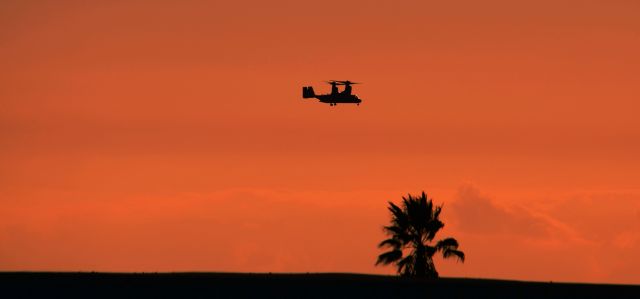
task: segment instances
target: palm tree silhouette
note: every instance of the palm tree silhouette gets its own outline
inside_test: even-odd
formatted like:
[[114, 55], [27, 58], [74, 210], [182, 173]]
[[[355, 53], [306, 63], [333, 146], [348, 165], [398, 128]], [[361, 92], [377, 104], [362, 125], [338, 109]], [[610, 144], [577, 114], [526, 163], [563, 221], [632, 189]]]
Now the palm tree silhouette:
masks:
[[[438, 274], [433, 261], [434, 253], [441, 252], [444, 258], [456, 257], [464, 263], [465, 254], [457, 249], [459, 245], [455, 238], [447, 238], [440, 240], [433, 244], [433, 240], [438, 231], [444, 227], [444, 223], [438, 219], [443, 206], [434, 206], [432, 200], [427, 198], [423, 190], [421, 197], [415, 197], [410, 194], [402, 199], [401, 208], [390, 201], [388, 210], [392, 213], [391, 225], [383, 227], [389, 238], [381, 242], [378, 247], [388, 247], [389, 251], [379, 255], [376, 264], [396, 264], [398, 273], [402, 276], [408, 276], [432, 278], [437, 278]], [[405, 249], [409, 253], [404, 255]]]

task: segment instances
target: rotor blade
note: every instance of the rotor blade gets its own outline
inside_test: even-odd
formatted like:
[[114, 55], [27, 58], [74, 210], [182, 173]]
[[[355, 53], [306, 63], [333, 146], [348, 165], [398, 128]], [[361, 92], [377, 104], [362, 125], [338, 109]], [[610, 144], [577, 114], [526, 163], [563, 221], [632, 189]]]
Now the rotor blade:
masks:
[[353, 82], [346, 80], [347, 81], [337, 80], [330, 80], [326, 81], [323, 81], [329, 84], [343, 85], [350, 84], [350, 85], [355, 84], [363, 84], [360, 82]]

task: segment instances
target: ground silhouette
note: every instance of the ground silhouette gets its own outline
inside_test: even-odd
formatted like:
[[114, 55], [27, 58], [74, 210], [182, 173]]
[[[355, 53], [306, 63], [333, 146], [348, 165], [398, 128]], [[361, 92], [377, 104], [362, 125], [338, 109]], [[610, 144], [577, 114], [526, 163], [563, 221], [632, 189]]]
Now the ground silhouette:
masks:
[[478, 279], [444, 278], [430, 280], [392, 276], [353, 274], [253, 274], [231, 273], [164, 273], [146, 274], [102, 273], [62, 273], [24, 272], [20, 273], [0, 272], [0, 289], [4, 298], [369, 298], [424, 298], [428, 297], [453, 298], [628, 298], [637, 298], [640, 293], [640, 286], [620, 285], [532, 282]]

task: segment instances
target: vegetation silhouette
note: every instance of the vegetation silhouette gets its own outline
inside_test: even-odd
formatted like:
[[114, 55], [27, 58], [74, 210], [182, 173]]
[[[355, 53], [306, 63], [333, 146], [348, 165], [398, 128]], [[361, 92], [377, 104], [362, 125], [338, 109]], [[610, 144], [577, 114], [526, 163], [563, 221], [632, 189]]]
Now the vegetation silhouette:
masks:
[[[434, 206], [432, 200], [428, 198], [423, 191], [420, 197], [415, 197], [410, 194], [403, 198], [400, 206], [390, 202], [388, 208], [392, 215], [391, 225], [384, 227], [384, 231], [389, 237], [377, 246], [381, 248], [390, 248], [390, 250], [379, 255], [375, 265], [384, 264], [382, 265], [395, 264], [398, 272], [401, 276], [428, 278], [437, 278], [438, 274], [433, 261], [433, 257], [437, 252], [441, 252], [444, 258], [455, 257], [464, 262], [465, 254], [458, 249], [458, 241], [453, 238], [447, 238], [440, 240], [433, 244], [433, 240], [438, 231], [444, 227], [444, 223], [438, 219], [443, 206]], [[409, 252], [406, 256], [404, 251]]]

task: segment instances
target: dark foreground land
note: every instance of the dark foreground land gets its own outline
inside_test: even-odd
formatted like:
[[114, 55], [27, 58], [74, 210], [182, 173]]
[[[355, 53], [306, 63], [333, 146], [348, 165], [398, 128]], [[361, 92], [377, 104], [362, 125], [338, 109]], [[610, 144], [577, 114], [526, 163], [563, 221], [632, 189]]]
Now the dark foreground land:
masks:
[[476, 279], [444, 278], [432, 281], [385, 276], [353, 274], [257, 274], [223, 273], [153, 273], [135, 274], [113, 273], [60, 273], [38, 272], [0, 272], [0, 298], [7, 298], [386, 298], [576, 298], [640, 298], [640, 286], [592, 284], [552, 283]]

